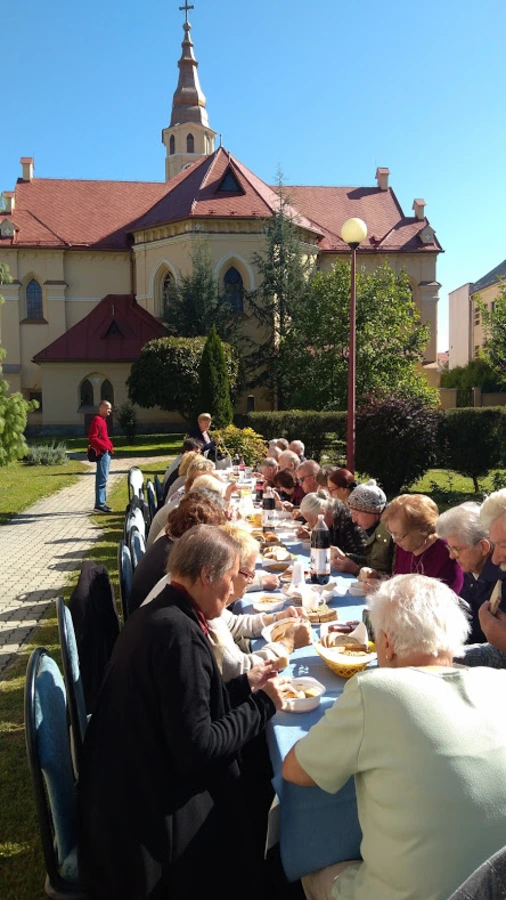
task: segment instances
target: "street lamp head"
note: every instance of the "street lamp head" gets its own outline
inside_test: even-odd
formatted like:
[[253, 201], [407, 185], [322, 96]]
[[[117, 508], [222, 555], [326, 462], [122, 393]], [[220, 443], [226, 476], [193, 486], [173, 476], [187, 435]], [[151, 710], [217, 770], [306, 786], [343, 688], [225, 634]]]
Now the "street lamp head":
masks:
[[365, 222], [359, 218], [351, 218], [346, 220], [341, 229], [341, 237], [350, 247], [355, 248], [367, 237], [367, 227]]

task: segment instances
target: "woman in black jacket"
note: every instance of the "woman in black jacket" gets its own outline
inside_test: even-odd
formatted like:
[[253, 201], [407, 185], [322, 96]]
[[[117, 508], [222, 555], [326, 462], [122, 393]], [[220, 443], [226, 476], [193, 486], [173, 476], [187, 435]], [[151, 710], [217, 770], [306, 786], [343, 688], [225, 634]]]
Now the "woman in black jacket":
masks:
[[315, 526], [319, 515], [323, 515], [326, 524], [330, 532], [331, 544], [336, 547], [356, 561], [365, 561], [365, 549], [367, 536], [363, 529], [353, 522], [349, 508], [342, 500], [330, 498], [323, 489], [315, 493], [306, 494], [301, 503], [300, 511], [306, 520], [309, 528], [301, 528], [297, 534], [301, 537], [309, 533], [309, 529]]
[[185, 533], [172, 550], [172, 582], [154, 600], [128, 619], [117, 641], [84, 742], [78, 794], [80, 835], [79, 846], [80, 874], [93, 900], [196, 900], [206, 894], [228, 900], [241, 896], [252, 900], [260, 896], [251, 853], [247, 806], [244, 802], [237, 755], [241, 748], [259, 734], [282, 703], [271, 663], [260, 666], [224, 685], [207, 636], [207, 620], [219, 616], [230, 600], [239, 565], [238, 544], [227, 534], [214, 526], [199, 525]]

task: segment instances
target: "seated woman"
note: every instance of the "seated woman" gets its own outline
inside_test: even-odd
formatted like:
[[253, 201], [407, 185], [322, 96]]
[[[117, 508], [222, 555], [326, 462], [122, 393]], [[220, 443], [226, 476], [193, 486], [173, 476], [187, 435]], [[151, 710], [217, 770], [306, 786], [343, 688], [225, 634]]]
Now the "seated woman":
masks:
[[347, 503], [351, 493], [358, 485], [353, 474], [347, 468], [339, 468], [331, 467], [326, 474], [326, 483], [327, 489], [331, 496]]
[[161, 536], [149, 546], [136, 567], [133, 577], [129, 603], [130, 612], [137, 609], [143, 602], [156, 584], [165, 574], [170, 553], [176, 541], [188, 530], [197, 524], [221, 525], [226, 522], [226, 518], [223, 505], [216, 502], [219, 498], [214, 500], [204, 496], [197, 491], [192, 491], [181, 500], [180, 504], [169, 513], [165, 529]]
[[[254, 665], [267, 660], [278, 660], [283, 668], [288, 664], [288, 659], [295, 649], [309, 645], [311, 641], [311, 630], [302, 609], [290, 607], [275, 613], [242, 614], [235, 615], [227, 609], [223, 611], [219, 618], [209, 621], [209, 638], [221, 673], [225, 682], [251, 669]], [[259, 549], [259, 544], [247, 530], [231, 525], [226, 525], [221, 528], [232, 536], [240, 546], [239, 572], [234, 578], [232, 601], [242, 598], [249, 583], [253, 582]], [[260, 637], [263, 627], [290, 617], [294, 620], [278, 639], [265, 644], [262, 648], [253, 652], [244, 649], [244, 638]]]
[[217, 618], [229, 602], [239, 567], [239, 547], [231, 536], [212, 526], [200, 525], [185, 532], [171, 552], [172, 582], [158, 597], [127, 620], [117, 640], [83, 746], [78, 793], [79, 849], [79, 874], [92, 900], [199, 900], [205, 893], [223, 900], [236, 900], [238, 895], [253, 900], [262, 896], [256, 876], [259, 867], [251, 852], [252, 845], [237, 753], [258, 735], [282, 703], [273, 663], [264, 663], [226, 685], [221, 678], [207, 635], [207, 620]]
[[294, 472], [289, 469], [281, 469], [276, 472], [273, 478], [274, 487], [284, 509], [289, 510], [299, 507], [301, 502], [305, 495], [301, 485], [299, 484]]
[[375, 634], [379, 668], [357, 674], [346, 683], [343, 694], [288, 754], [283, 765], [283, 778], [301, 786], [317, 785], [326, 792], [335, 793], [354, 775], [359, 819], [362, 831], [361, 861], [341, 862], [302, 878], [307, 900], [422, 900], [445, 900], [481, 863], [504, 845], [504, 823], [506, 819], [506, 718], [499, 714], [506, 688], [506, 673], [490, 669], [453, 668], [453, 656], [468, 636], [468, 622], [461, 602], [444, 583], [419, 575], [402, 575], [383, 582], [370, 599], [370, 619]]
[[186, 457], [192, 457], [188, 462], [185, 472], [184, 484], [168, 499], [162, 508], [157, 511], [151, 523], [146, 543], [148, 549], [163, 531], [167, 523], [168, 517], [171, 511], [177, 507], [182, 497], [190, 491], [195, 480], [201, 475], [214, 472], [215, 466], [213, 462], [197, 454], [193, 457], [189, 452]]
[[326, 524], [330, 532], [331, 544], [335, 547], [340, 549], [342, 553], [363, 559], [365, 550], [366, 536], [362, 528], [353, 522], [349, 509], [342, 501], [330, 498], [325, 491], [320, 490], [316, 493], [305, 494], [300, 506], [300, 512], [304, 517], [309, 527], [302, 526], [297, 532], [297, 537], [306, 537], [310, 535], [310, 530], [316, 525], [319, 515], [323, 515]]
[[[183, 455], [179, 464], [176, 475], [167, 491], [164, 503], [167, 503], [171, 498], [185, 483], [189, 467], [194, 460], [200, 458], [201, 455], [198, 443], [199, 442], [193, 441], [193, 443], [197, 444], [197, 449], [192, 450]], [[215, 465], [210, 461], [209, 461], [210, 467]]]
[[363, 557], [355, 560], [350, 558], [340, 547], [333, 547], [331, 559], [333, 568], [345, 572], [358, 575], [365, 566], [374, 572], [377, 580], [378, 575], [389, 575], [392, 569], [393, 547], [391, 536], [381, 523], [381, 517], [386, 505], [386, 496], [375, 480], [371, 479], [367, 482], [356, 487], [349, 496], [348, 505], [353, 523], [365, 532], [365, 545]]
[[462, 588], [464, 579], [462, 570], [457, 561], [449, 556], [446, 542], [437, 536], [436, 527], [439, 513], [437, 505], [430, 497], [420, 494], [405, 494], [397, 497], [389, 504], [382, 517], [382, 524], [389, 532], [396, 546], [393, 568], [393, 574], [419, 574], [440, 579], [459, 595]]
[[213, 440], [208, 431], [212, 422], [212, 416], [208, 413], [201, 413], [197, 419], [197, 424], [196, 428], [189, 432], [188, 437], [198, 441], [202, 448], [202, 454], [210, 451], [214, 452], [216, 448], [215, 442]]
[[480, 519], [480, 505], [472, 502], [466, 502], [441, 514], [436, 523], [436, 530], [440, 538], [446, 539], [446, 546], [450, 557], [456, 560], [463, 572], [463, 584], [459, 596], [468, 603], [472, 613], [471, 630], [468, 643], [484, 643], [488, 640], [481, 628], [478, 612], [484, 602], [490, 600], [492, 592], [498, 581], [501, 582], [501, 598], [500, 608], [506, 612], [506, 590], [504, 586], [506, 575], [499, 566], [492, 562], [493, 549], [488, 536], [488, 530]]
[[178, 472], [181, 461], [184, 455], [190, 452], [201, 452], [201, 445], [195, 440], [191, 438], [186, 438], [183, 443], [180, 454], [176, 457], [167, 468], [164, 475], [162, 487], [163, 489], [163, 501], [165, 501], [168, 491], [175, 480], [178, 476]]

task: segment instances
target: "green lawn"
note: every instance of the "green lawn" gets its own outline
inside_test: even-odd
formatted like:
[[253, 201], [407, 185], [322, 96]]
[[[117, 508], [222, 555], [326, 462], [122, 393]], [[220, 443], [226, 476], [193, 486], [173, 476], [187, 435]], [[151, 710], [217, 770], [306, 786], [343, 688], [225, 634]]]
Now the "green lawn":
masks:
[[[0, 898], [7, 900], [44, 900], [45, 895], [43, 891], [44, 870], [25, 752], [23, 726], [23, 698], [24, 676], [28, 656], [34, 646], [46, 646], [60, 663], [54, 606], [49, 610], [43, 625], [33, 636], [33, 643], [27, 645], [6, 671], [0, 685], [0, 783], [2, 787], [0, 811]], [[123, 531], [124, 511], [128, 498], [126, 479], [107, 497], [113, 511], [110, 515], [97, 518], [105, 532], [104, 538], [96, 544], [87, 556], [106, 565], [110, 572], [116, 595], [118, 598], [117, 547]], [[438, 494], [453, 505], [473, 497], [471, 479], [441, 470], [431, 470], [413, 489], [431, 494], [431, 485], [436, 484]], [[162, 471], [163, 465], [151, 464], [142, 468], [146, 476]], [[64, 593], [67, 598], [77, 578], [76, 572]], [[492, 490], [492, 477], [483, 481], [483, 489]], [[449, 504], [440, 501], [440, 508], [445, 508]]]
[[70, 460], [61, 466], [27, 466], [19, 461], [0, 468], [0, 525], [5, 524], [13, 515], [22, 511], [41, 499], [49, 496], [62, 488], [72, 485], [76, 482], [81, 474], [89, 471], [88, 467], [82, 463], [74, 460]]
[[[184, 433], [173, 433], [171, 434], [159, 434], [139, 435], [134, 442], [123, 436], [113, 435], [112, 439], [115, 450], [115, 457], [120, 458], [135, 457], [168, 456], [178, 453], [184, 438]], [[88, 445], [88, 440], [84, 437], [60, 438], [67, 446], [68, 453], [85, 453]], [[31, 444], [45, 442], [49, 439], [30, 440]]]

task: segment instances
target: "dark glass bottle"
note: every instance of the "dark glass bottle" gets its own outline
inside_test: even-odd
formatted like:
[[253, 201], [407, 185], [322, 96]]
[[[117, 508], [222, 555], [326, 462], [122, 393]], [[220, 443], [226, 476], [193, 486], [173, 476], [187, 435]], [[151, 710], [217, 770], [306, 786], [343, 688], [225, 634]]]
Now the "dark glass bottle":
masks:
[[263, 498], [264, 484], [262, 479], [258, 479], [256, 482], [255, 491], [255, 499], [257, 503], [262, 503]]
[[323, 515], [319, 515], [317, 523], [312, 530], [311, 537], [311, 556], [310, 569], [311, 573], [310, 577], [311, 583], [316, 584], [324, 585], [328, 583], [330, 576], [331, 567], [330, 560], [330, 550], [331, 542], [329, 529], [325, 523]]
[[275, 498], [271, 489], [268, 485], [263, 491], [262, 508], [262, 528], [265, 530], [269, 530], [274, 526], [275, 514]]

